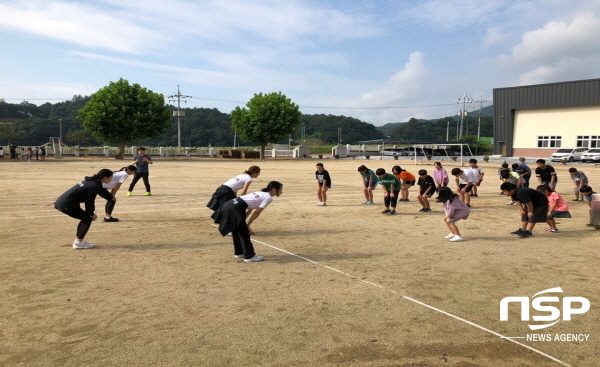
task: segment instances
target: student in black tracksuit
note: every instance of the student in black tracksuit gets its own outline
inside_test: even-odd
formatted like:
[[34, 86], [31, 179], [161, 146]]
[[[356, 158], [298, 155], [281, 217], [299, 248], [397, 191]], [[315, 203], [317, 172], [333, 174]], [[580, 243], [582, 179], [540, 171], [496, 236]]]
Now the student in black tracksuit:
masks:
[[[113, 197], [101, 184], [107, 184], [112, 180], [113, 172], [108, 169], [102, 169], [95, 175], [91, 177], [85, 177], [84, 181], [77, 184], [60, 196], [54, 204], [56, 209], [72, 217], [80, 220], [77, 229], [76, 239], [73, 243], [73, 249], [89, 249], [94, 247], [94, 244], [83, 240], [90, 227], [92, 222], [96, 219], [95, 208], [95, 201], [97, 194], [107, 200], [113, 200]], [[80, 203], [85, 203], [85, 211], [80, 207]]]
[[[245, 262], [255, 262], [263, 260], [263, 256], [257, 255], [254, 251], [250, 236], [256, 234], [250, 229], [250, 225], [258, 218], [261, 213], [272, 201], [274, 196], [279, 197], [282, 193], [283, 186], [280, 182], [272, 181], [266, 187], [260, 191], [238, 197], [227, 202], [218, 208], [211, 217], [219, 224], [219, 232], [224, 236], [231, 232], [233, 239], [235, 258], [243, 258]], [[248, 222], [246, 224], [246, 218], [248, 218]]]

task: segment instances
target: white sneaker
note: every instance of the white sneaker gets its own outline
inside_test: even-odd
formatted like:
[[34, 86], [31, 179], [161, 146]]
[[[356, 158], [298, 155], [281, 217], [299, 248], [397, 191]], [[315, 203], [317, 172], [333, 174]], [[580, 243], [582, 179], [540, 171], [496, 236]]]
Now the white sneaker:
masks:
[[320, 203], [316, 204], [316, 206], [323, 206], [324, 203], [322, 202], [318, 202]]
[[79, 241], [75, 240], [72, 245], [73, 249], [90, 249], [94, 247], [94, 244], [86, 241]]
[[367, 205], [370, 204], [370, 201], [366, 201], [361, 204], [363, 204]]
[[459, 242], [464, 241], [464, 238], [462, 236], [456, 235], [448, 240], [451, 242]]
[[373, 201], [369, 201], [365, 204], [372, 205], [375, 203]]
[[326, 206], [328, 205], [324, 202], [320, 204], [322, 205], [320, 206]]
[[244, 255], [242, 254], [238, 255], [234, 255], [234, 258], [241, 259], [245, 258], [244, 257]]
[[447, 235], [443, 238], [446, 239], [450, 239], [454, 237], [456, 235], [453, 233], [451, 233]]
[[244, 262], [258, 262], [263, 260], [264, 258], [263, 256], [257, 255], [255, 254], [252, 258], [246, 259], [244, 259]]

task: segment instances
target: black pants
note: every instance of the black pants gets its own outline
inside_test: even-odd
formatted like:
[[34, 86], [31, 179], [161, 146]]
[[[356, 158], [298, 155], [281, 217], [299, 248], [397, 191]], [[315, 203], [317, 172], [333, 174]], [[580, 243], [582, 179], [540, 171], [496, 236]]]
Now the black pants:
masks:
[[146, 189], [146, 192], [151, 192], [151, 190], [148, 178], [149, 176], [149, 172], [139, 172], [135, 174], [128, 191], [133, 191], [134, 187], [141, 177], [142, 178]]
[[391, 194], [387, 196], [384, 197], [384, 204], [386, 208], [390, 207], [395, 208], [397, 205], [397, 203], [399, 191], [394, 191], [394, 196], [392, 199]]
[[247, 225], [245, 221], [237, 227], [232, 231], [233, 242], [234, 246], [234, 254], [239, 255], [243, 254], [245, 259], [252, 258], [255, 254], [254, 248], [251, 239], [249, 230]]
[[112, 200], [108, 200], [105, 206], [105, 213], [108, 214], [112, 214], [114, 208], [116, 203], [116, 201]]
[[92, 221], [91, 216], [79, 207], [74, 208], [65, 208], [67, 209], [56, 208], [63, 213], [69, 216], [81, 220], [77, 227], [77, 231], [76, 236], [79, 239], [83, 240], [90, 228]]

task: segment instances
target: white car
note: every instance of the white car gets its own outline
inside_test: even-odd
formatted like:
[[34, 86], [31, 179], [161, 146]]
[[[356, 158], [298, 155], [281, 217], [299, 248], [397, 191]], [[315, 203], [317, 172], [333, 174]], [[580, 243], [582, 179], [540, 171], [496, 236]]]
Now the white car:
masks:
[[596, 162], [600, 161], [600, 149], [591, 149], [583, 154], [581, 158], [583, 162]]
[[550, 155], [551, 161], [560, 161], [564, 159], [570, 162], [582, 159], [582, 155], [589, 149], [586, 148], [563, 148], [558, 150], [554, 153]]

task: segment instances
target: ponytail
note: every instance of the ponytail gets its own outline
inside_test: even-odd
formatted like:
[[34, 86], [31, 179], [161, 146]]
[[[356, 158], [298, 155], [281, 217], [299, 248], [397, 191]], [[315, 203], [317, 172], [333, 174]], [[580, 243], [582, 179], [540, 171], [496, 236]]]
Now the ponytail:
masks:
[[256, 166], [250, 166], [244, 173], [249, 175], [256, 174], [260, 174], [261, 170], [260, 167]]
[[272, 181], [268, 183], [267, 187], [262, 189], [261, 191], [264, 192], [269, 192], [274, 189], [277, 191], [279, 191], [282, 187], [283, 186], [280, 182], [276, 181]]
[[123, 167], [117, 171], [124, 171], [129, 170], [135, 172], [137, 172], [137, 167], [133, 165], [130, 165], [128, 166]]
[[101, 169], [98, 173], [93, 176], [92, 177], [92, 178], [97, 179], [103, 179], [107, 177], [112, 177], [114, 172], [108, 169]]

